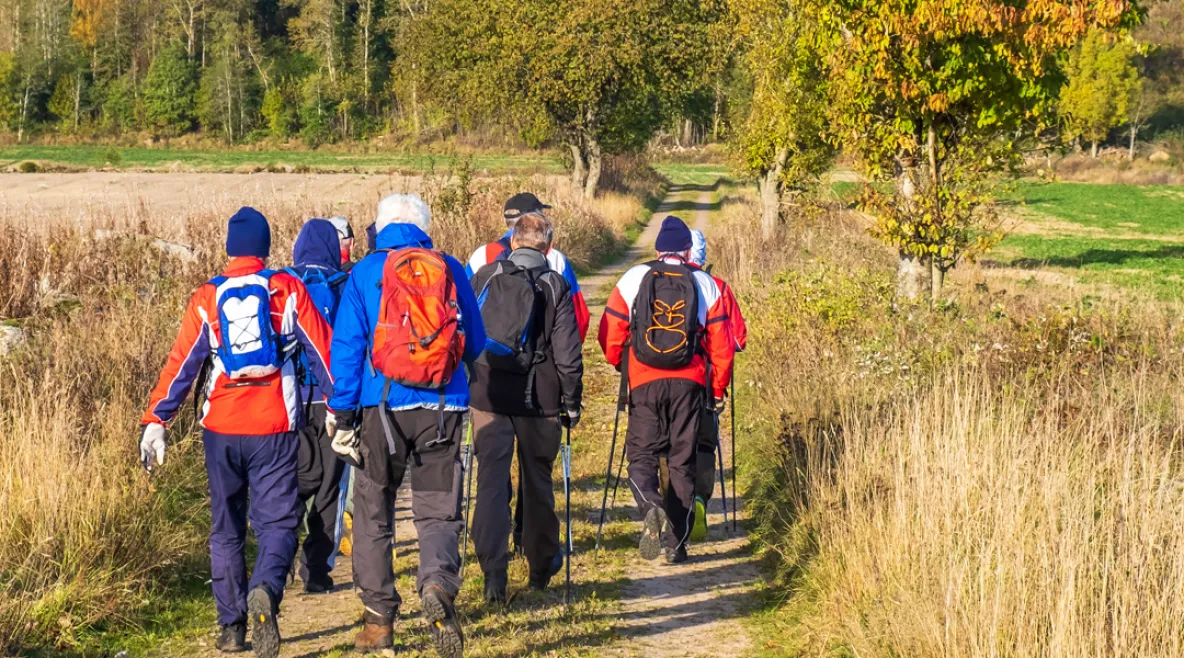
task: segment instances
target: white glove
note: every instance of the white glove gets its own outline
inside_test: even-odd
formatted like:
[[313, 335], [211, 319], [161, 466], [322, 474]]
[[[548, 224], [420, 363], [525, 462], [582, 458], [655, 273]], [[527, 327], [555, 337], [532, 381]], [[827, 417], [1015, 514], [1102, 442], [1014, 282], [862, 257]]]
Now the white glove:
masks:
[[144, 426], [140, 443], [140, 456], [142, 465], [148, 473], [152, 473], [154, 457], [158, 465], [163, 465], [166, 450], [165, 433], [165, 427], [158, 423], [149, 423]]
[[333, 451], [339, 455], [349, 463], [357, 467], [361, 467], [361, 456], [359, 450], [360, 442], [360, 438], [356, 429], [352, 428], [342, 428], [335, 431], [332, 446]]
[[335, 415], [332, 411], [327, 411], [326, 414], [325, 424], [326, 434], [330, 437], [335, 437], [337, 429], [337, 419]]

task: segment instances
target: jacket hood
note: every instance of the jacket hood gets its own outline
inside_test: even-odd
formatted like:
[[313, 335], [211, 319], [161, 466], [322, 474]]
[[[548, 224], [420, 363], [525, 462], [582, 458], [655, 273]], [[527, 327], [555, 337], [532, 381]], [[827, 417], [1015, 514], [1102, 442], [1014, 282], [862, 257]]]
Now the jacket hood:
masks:
[[416, 225], [404, 223], [389, 224], [377, 234], [377, 249], [398, 249], [409, 247], [434, 248], [429, 236]]
[[298, 267], [314, 267], [334, 272], [340, 271], [341, 261], [339, 236], [336, 228], [330, 221], [323, 219], [310, 219], [301, 229], [296, 239], [293, 251], [293, 262]]
[[546, 257], [543, 253], [533, 249], [527, 248], [521, 248], [512, 252], [508, 258], [509, 261], [525, 269], [530, 269], [547, 268], [549, 265]]

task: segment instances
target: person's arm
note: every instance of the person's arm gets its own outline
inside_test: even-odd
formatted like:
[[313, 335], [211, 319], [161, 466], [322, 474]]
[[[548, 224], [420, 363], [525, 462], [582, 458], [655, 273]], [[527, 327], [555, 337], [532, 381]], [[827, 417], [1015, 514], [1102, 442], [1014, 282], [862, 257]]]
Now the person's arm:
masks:
[[172, 420], [187, 395], [210, 352], [209, 325], [200, 312], [201, 304], [208, 292], [203, 285], [192, 297], [182, 318], [181, 325], [157, 384], [151, 394], [147, 409], [140, 424], [166, 424]]
[[586, 338], [590, 323], [590, 312], [576, 276], [575, 270], [565, 256], [561, 257], [561, 273], [570, 288], [579, 337], [581, 342]]
[[330, 369], [330, 347], [332, 340], [332, 330], [312, 300], [304, 284], [294, 277], [286, 276], [284, 284], [290, 295], [294, 296], [295, 304], [294, 333], [303, 348], [317, 385], [326, 400], [332, 397], [333, 387], [333, 379]]
[[579, 332], [573, 296], [568, 286], [560, 284], [552, 288], [555, 299], [555, 313], [552, 334], [550, 338], [552, 353], [557, 372], [565, 410], [580, 410], [582, 402], [582, 379], [583, 375], [582, 346], [583, 341]]
[[620, 367], [623, 355], [624, 346], [628, 340], [630, 325], [629, 308], [618, 284], [611, 293], [599, 326], [598, 341], [608, 362], [616, 368]]
[[725, 396], [731, 377], [735, 348], [735, 344], [731, 334], [729, 320], [722, 295], [712, 278], [704, 273], [705, 281], [701, 281], [700, 289], [708, 294], [701, 294], [700, 302], [708, 306], [705, 325], [707, 354], [711, 367], [711, 390], [714, 398], [719, 399]]
[[732, 289], [727, 283], [724, 283], [721, 288], [731, 331], [736, 347], [736, 351], [741, 352], [746, 349], [747, 341], [747, 331], [746, 322], [743, 316], [741, 309]]
[[470, 362], [476, 360], [485, 349], [486, 341], [486, 334], [480, 310], [469, 277], [465, 275], [465, 267], [455, 259], [449, 256], [446, 261], [452, 272], [454, 281], [457, 288], [457, 297], [459, 309], [461, 316], [462, 327], [465, 333], [465, 346], [463, 356], [463, 361]]
[[369, 329], [365, 308], [361, 277], [351, 274], [340, 300], [332, 332], [330, 370], [333, 381], [333, 394], [328, 403], [328, 407], [337, 412], [352, 412], [358, 407], [367, 354]]

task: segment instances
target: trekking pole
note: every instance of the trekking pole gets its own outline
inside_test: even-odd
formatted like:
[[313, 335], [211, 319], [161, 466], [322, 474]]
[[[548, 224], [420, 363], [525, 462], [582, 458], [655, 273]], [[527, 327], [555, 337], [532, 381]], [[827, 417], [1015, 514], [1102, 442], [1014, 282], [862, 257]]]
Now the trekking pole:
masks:
[[596, 545], [596, 549], [600, 550], [602, 545], [603, 529], [605, 521], [609, 489], [609, 481], [612, 476], [612, 467], [615, 448], [619, 426], [620, 410], [619, 404], [614, 421], [614, 427], [612, 437], [610, 444], [610, 453], [608, 459], [608, 465], [606, 471], [606, 478], [598, 526]]
[[725, 473], [722, 443], [719, 439], [719, 416], [715, 415], [716, 432], [717, 442], [717, 454], [719, 467], [721, 498], [724, 520], [724, 527], [727, 528], [728, 522], [727, 487], [726, 472]]
[[471, 513], [471, 493], [473, 445], [473, 429], [470, 421], [468, 424], [465, 448], [464, 467], [466, 480], [465, 487], [464, 520], [463, 535], [460, 558], [460, 566], [459, 575], [463, 581], [467, 551], [467, 546]]
[[571, 562], [574, 556], [571, 510], [571, 430], [569, 426], [566, 431], [566, 444], [563, 449], [563, 464], [566, 525], [566, 543], [567, 557], [565, 562], [566, 574], [564, 597], [565, 606], [570, 602], [571, 580]]
[[625, 445], [623, 447], [614, 482], [610, 504], [613, 507], [615, 507], [615, 500], [621, 479], [624, 466], [626, 459], [626, 454]]
[[[737, 526], [737, 512], [738, 498], [736, 492], [736, 479], [737, 475], [736, 452], [736, 415], [737, 405], [735, 382], [735, 369], [733, 368], [730, 385], [732, 402], [731, 411], [731, 424], [732, 476], [733, 512], [732, 518], [733, 532], [736, 532]], [[722, 457], [722, 444], [721, 446], [721, 459]]]

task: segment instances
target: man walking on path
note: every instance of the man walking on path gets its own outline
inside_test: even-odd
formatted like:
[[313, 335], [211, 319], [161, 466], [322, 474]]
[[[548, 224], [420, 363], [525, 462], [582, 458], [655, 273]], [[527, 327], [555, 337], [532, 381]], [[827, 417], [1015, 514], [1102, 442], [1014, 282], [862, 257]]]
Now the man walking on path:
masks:
[[[305, 405], [308, 423], [301, 429], [298, 456], [298, 493], [301, 504], [299, 510], [303, 515], [310, 500], [312, 505], [306, 516], [308, 533], [303, 543], [300, 559], [300, 574], [306, 593], [322, 593], [332, 591], [334, 583], [330, 575], [332, 558], [336, 548], [336, 536], [342, 484], [345, 466], [333, 450], [325, 425], [327, 413], [323, 395], [304, 354], [300, 354], [302, 376], [299, 400]], [[330, 220], [310, 219], [302, 228], [296, 239], [293, 252], [294, 267], [284, 270], [301, 279], [317, 309], [328, 323], [332, 324], [348, 275], [340, 269], [343, 252], [339, 240], [340, 231]]]
[[[266, 219], [256, 210], [244, 206], [229, 221], [226, 248], [230, 261], [224, 273], [201, 286], [190, 300], [178, 334], [142, 420], [141, 460], [148, 471], [165, 460], [165, 424], [173, 419], [209, 357], [213, 365], [204, 391], [206, 398], [200, 418], [210, 490], [212, 523], [210, 539], [212, 583], [221, 631], [214, 645], [224, 652], [244, 651], [246, 621], [250, 616], [254, 652], [264, 658], [278, 657], [280, 638], [275, 618], [297, 545], [297, 434], [303, 422], [293, 350], [301, 349], [324, 394], [333, 393], [329, 371], [330, 329], [300, 280], [288, 274], [264, 269], [270, 253], [270, 230]], [[254, 570], [248, 582], [244, 552], [248, 518], [259, 543]]]
[[435, 645], [445, 658], [462, 656], [463, 640], [453, 603], [461, 584], [458, 543], [461, 531], [462, 468], [459, 457], [469, 399], [468, 382], [460, 361], [472, 362], [481, 352], [486, 342], [480, 311], [461, 262], [431, 249], [429, 207], [416, 195], [392, 195], [380, 201], [377, 214], [377, 249], [354, 266], [338, 309], [333, 335], [335, 388], [330, 407], [339, 412], [327, 422], [334, 434], [334, 449], [356, 467], [353, 532], [354, 580], [365, 608], [364, 627], [354, 641], [359, 650], [377, 650], [393, 647], [393, 621], [401, 602], [392, 568], [393, 508], [396, 494], [410, 459], [413, 496], [411, 509], [419, 538], [420, 559], [417, 588]]
[[[479, 248], [472, 254], [466, 266], [466, 271], [470, 277], [487, 264], [507, 258], [512, 250], [511, 241], [517, 220], [525, 215], [542, 213], [552, 207], [544, 204], [532, 193], [524, 192], [513, 195], [504, 205], [503, 217], [508, 230], [502, 237]], [[562, 252], [549, 247], [545, 252], [545, 256], [552, 270], [560, 274], [567, 282], [571, 290], [579, 337], [581, 344], [585, 339], [590, 325], [590, 313], [576, 275], [574, 268]], [[515, 504], [513, 537], [516, 550], [523, 550], [523, 496], [520, 488]], [[511, 480], [507, 478], [506, 485], [512, 496], [513, 489]]]
[[[691, 525], [695, 490], [696, 444], [702, 421], [706, 386], [712, 395], [715, 411], [723, 409], [733, 361], [734, 347], [720, 290], [711, 276], [686, 264], [693, 241], [689, 228], [677, 217], [664, 218], [655, 246], [659, 259], [627, 270], [611, 293], [599, 330], [599, 342], [608, 361], [627, 376], [629, 391], [629, 424], [625, 442], [630, 486], [645, 520], [639, 548], [644, 559], [656, 559], [664, 550], [668, 564], [687, 560], [686, 543]], [[668, 459], [669, 485], [663, 498], [659, 488], [659, 459], [664, 455]]]
[[530, 566], [529, 587], [543, 591], [563, 565], [552, 480], [553, 467], [559, 451], [563, 426], [573, 428], [580, 419], [583, 368], [582, 347], [571, 290], [565, 278], [550, 268], [546, 255], [554, 235], [550, 221], [539, 212], [530, 212], [517, 220], [508, 258], [495, 261], [479, 269], [471, 280], [484, 309], [488, 348], [474, 365], [471, 401], [475, 451], [479, 464], [475, 512], [472, 530], [478, 559], [485, 575], [485, 597], [488, 602], [504, 603], [506, 599], [509, 536], [511, 531], [508, 481], [517, 438], [523, 530], [522, 546]]
[[[696, 463], [696, 473], [695, 518], [690, 537], [693, 542], [706, 540], [706, 507], [714, 492], [716, 469], [716, 455], [720, 440], [718, 418], [713, 408], [705, 403], [697, 446]], [[747, 328], [740, 307], [730, 286], [720, 278], [712, 274], [713, 279], [720, 291], [724, 310], [728, 317], [729, 330], [737, 352], [742, 352], [746, 348]], [[706, 261], [707, 247], [705, 237], [701, 231], [692, 230], [692, 247], [688, 260], [690, 266], [707, 271]]]

